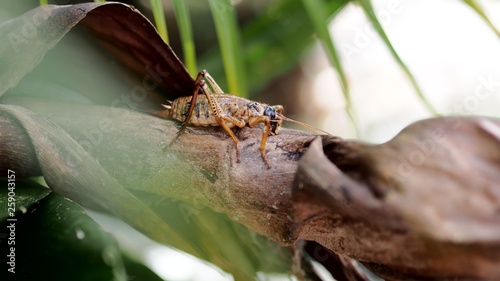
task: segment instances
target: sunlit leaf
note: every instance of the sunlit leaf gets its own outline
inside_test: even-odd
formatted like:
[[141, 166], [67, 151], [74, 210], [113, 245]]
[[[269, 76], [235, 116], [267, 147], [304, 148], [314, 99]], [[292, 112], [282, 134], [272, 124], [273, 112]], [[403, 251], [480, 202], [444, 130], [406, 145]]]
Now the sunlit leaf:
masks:
[[163, 4], [161, 0], [150, 0], [151, 4], [156, 27], [161, 37], [168, 43], [169, 41], [167, 26], [163, 9]]
[[184, 0], [173, 0], [173, 4], [174, 10], [177, 20], [184, 56], [184, 63], [186, 67], [192, 76], [195, 77], [198, 71], [197, 67], [195, 46], [192, 31], [191, 21], [187, 5]]
[[407, 76], [416, 92], [418, 97], [422, 103], [432, 114], [437, 115], [437, 112], [433, 105], [429, 102], [423, 93], [415, 78], [407, 66], [399, 56], [394, 48], [391, 43], [375, 14], [373, 7], [370, 0], [356, 0], [360, 5], [365, 13], [367, 17], [372, 24], [379, 35], [384, 42], [394, 58], [399, 65], [403, 71]]
[[218, 37], [228, 85], [228, 89], [230, 93], [244, 97], [247, 96], [247, 87], [245, 66], [243, 58], [241, 40], [237, 23], [235, 10], [230, 0], [209, 0], [210, 6], [214, 21]]
[[315, 30], [325, 49], [327, 55], [331, 63], [336, 70], [339, 76], [340, 85], [344, 94], [346, 106], [346, 110], [356, 131], [359, 132], [355, 118], [351, 101], [349, 86], [343, 67], [340, 60], [332, 38], [328, 29], [328, 20], [330, 16], [327, 12], [327, 7], [323, 0], [302, 0], [310, 19], [313, 23]]
[[475, 0], [464, 0], [464, 2], [476, 12], [486, 23], [495, 33], [499, 38], [500, 36], [500, 31], [493, 23], [488, 16], [486, 12], [479, 1]]

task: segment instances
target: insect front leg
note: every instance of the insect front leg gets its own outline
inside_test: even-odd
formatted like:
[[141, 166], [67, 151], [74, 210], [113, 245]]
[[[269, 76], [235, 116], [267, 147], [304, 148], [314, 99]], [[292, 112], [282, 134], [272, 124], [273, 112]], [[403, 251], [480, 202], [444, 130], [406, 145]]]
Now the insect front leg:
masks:
[[270, 166], [266, 156], [265, 149], [267, 141], [268, 136], [271, 128], [270, 121], [269, 117], [265, 116], [260, 116], [252, 119], [248, 123], [250, 127], [254, 127], [256, 125], [260, 123], [264, 123], [265, 125], [264, 129], [260, 146], [260, 149], [262, 157], [268, 169], [270, 169]]

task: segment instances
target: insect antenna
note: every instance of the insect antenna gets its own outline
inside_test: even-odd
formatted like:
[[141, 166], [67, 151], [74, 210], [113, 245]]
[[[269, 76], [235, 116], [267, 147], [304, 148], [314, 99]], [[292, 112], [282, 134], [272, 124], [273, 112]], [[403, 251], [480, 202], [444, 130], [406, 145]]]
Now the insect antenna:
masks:
[[310, 125], [305, 123], [294, 120], [285, 116], [281, 114], [278, 114], [278, 115], [282, 120], [286, 121], [300, 125], [314, 133], [319, 134], [324, 134], [332, 136], [331, 135], [331, 134], [325, 131]]

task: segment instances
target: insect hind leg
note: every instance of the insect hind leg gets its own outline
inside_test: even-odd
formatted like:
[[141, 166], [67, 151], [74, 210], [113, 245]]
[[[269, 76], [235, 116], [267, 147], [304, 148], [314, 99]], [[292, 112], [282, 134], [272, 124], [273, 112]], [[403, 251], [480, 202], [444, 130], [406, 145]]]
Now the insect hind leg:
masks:
[[184, 120], [182, 123], [181, 127], [177, 133], [176, 137], [174, 138], [166, 148], [170, 147], [183, 133], [188, 125], [193, 113], [196, 103], [200, 91], [206, 91], [207, 89], [206, 83], [202, 80], [205, 76], [205, 73], [202, 71], [198, 74], [194, 84], [193, 95], [189, 103], [189, 107]]
[[[188, 125], [193, 113], [200, 90], [205, 96], [207, 96], [208, 101], [218, 103], [213, 97], [213, 93], [212, 93], [203, 79], [205, 79], [212, 88], [216, 94], [222, 94], [223, 92], [222, 90], [211, 76], [206, 70], [203, 70], [198, 73], [195, 83], [193, 92], [193, 96], [190, 102], [188, 111], [185, 118], [181, 128], [178, 134], [180, 134], [186, 127]], [[213, 113], [215, 116], [220, 115], [220, 108], [217, 103], [216, 110], [212, 107]]]
[[193, 95], [190, 102], [189, 103], [189, 107], [185, 118], [181, 128], [178, 133], [178, 135], [182, 133], [185, 129], [187, 125], [188, 125], [193, 113], [199, 93], [200, 91], [204, 91], [204, 89], [206, 86], [205, 82], [202, 80], [204, 76], [204, 74], [202, 70], [197, 76], [194, 86]]
[[199, 74], [200, 75], [205, 79], [213, 90], [214, 92], [214, 94], [221, 94], [225, 93], [223, 91], [216, 82], [213, 78], [206, 70], [202, 70]]

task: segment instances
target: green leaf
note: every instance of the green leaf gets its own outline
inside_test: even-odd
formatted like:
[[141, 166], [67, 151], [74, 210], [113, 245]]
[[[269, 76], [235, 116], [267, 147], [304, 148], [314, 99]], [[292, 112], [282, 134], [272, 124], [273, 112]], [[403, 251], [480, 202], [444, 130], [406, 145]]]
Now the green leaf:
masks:
[[[16, 222], [3, 220], [0, 224], [0, 230], [9, 232], [7, 236], [15, 238], [1, 241], [10, 247], [2, 247], [2, 256], [12, 255], [6, 261], [15, 261], [15, 274], [8, 277], [15, 276], [15, 280], [38, 280], [42, 277], [46, 280], [113, 280], [126, 281], [127, 278], [121, 255], [114, 238], [105, 232], [91, 219], [87, 215], [83, 209], [76, 203], [53, 193], [51, 193], [36, 202], [32, 202], [26, 212], [16, 212]], [[40, 186], [36, 187], [33, 183], [27, 185], [19, 181], [16, 190], [16, 198], [30, 197], [34, 199], [39, 197], [33, 196], [34, 188], [47, 192], [47, 188]], [[2, 187], [0, 198], [4, 198], [5, 194]], [[1, 274], [10, 274], [5, 268]]]
[[[247, 80], [251, 92], [255, 92], [261, 89], [274, 78], [296, 66], [306, 53], [307, 48], [314, 42], [313, 38], [314, 28], [301, 2], [292, 0], [271, 1], [267, 6], [261, 8], [257, 16], [242, 28], [242, 54], [248, 75]], [[225, 89], [223, 71], [220, 65], [221, 57], [217, 50], [213, 49], [200, 58], [200, 64], [207, 68], [211, 74], [223, 89]], [[331, 0], [326, 3], [326, 14], [331, 15], [340, 10], [349, 1], [345, 0]]]
[[165, 42], [169, 43], [169, 40], [166, 21], [165, 18], [163, 8], [163, 4], [161, 0], [150, 0], [156, 27], [158, 31], [158, 32]]
[[332, 64], [337, 70], [339, 74], [340, 82], [342, 88], [346, 98], [348, 105], [350, 101], [349, 92], [349, 86], [344, 71], [328, 29], [328, 20], [330, 15], [327, 14], [325, 4], [322, 0], [314, 0], [310, 1], [306, 0], [301, 1], [305, 7], [310, 19], [313, 23], [316, 33], [321, 41]]
[[245, 97], [247, 96], [247, 90], [246, 73], [244, 65], [243, 55], [241, 52], [242, 48], [240, 38], [239, 30], [236, 19], [236, 13], [232, 5], [230, 0], [209, 0], [209, 2], [215, 25], [223, 60], [229, 91], [230, 93]]
[[500, 36], [500, 31], [492, 22], [489, 18], [484, 9], [479, 1], [475, 0], [464, 0], [464, 2], [478, 14], [486, 23], [495, 33], [499, 38]]
[[122, 256], [125, 266], [128, 278], [128, 281], [165, 281], [161, 278], [149, 268], [142, 263], [130, 258], [128, 255], [124, 254]]
[[173, 0], [173, 6], [179, 28], [180, 36], [182, 42], [182, 46], [184, 55], [184, 63], [186, 67], [192, 76], [195, 77], [198, 71], [196, 61], [196, 54], [194, 41], [192, 31], [191, 21], [188, 9], [185, 0]]
[[352, 106], [349, 87], [345, 73], [337, 52], [332, 38], [328, 29], [328, 20], [330, 16], [327, 12], [327, 8], [325, 2], [322, 0], [302, 0], [302, 2], [305, 7], [310, 19], [313, 23], [315, 30], [325, 49], [327, 55], [332, 65], [337, 71], [339, 78], [341, 87], [344, 94], [346, 106], [346, 110], [356, 131], [359, 132]]
[[71, 29], [71, 25], [76, 23], [84, 17], [84, 12], [76, 13], [72, 21], [65, 25], [55, 26], [47, 23], [52, 20], [56, 21], [59, 14], [51, 11], [58, 9], [53, 6], [42, 6], [23, 15], [0, 24], [0, 37], [5, 39], [0, 41], [0, 54], [2, 54], [0, 61], [0, 96], [15, 85], [40, 62], [47, 52]]
[[381, 38], [389, 49], [391, 53], [404, 72], [407, 76], [416, 92], [418, 97], [423, 104], [432, 114], [437, 115], [437, 111], [427, 99], [421, 90], [415, 78], [409, 69], [399, 56], [396, 51], [393, 47], [390, 41], [377, 18], [374, 11], [370, 0], [357, 0], [366, 15]]
[[[32, 180], [22, 180], [14, 178], [9, 182], [5, 180], [0, 181], [2, 188], [0, 188], [0, 221], [5, 221], [9, 216], [9, 212], [12, 210], [8, 210], [9, 198], [11, 194], [14, 201], [15, 199], [13, 206], [15, 206], [15, 212], [26, 212], [31, 206], [45, 197], [50, 193], [50, 189], [44, 187]], [[15, 176], [15, 171], [11, 174]], [[12, 185], [13, 189], [11, 191], [10, 189]]]

